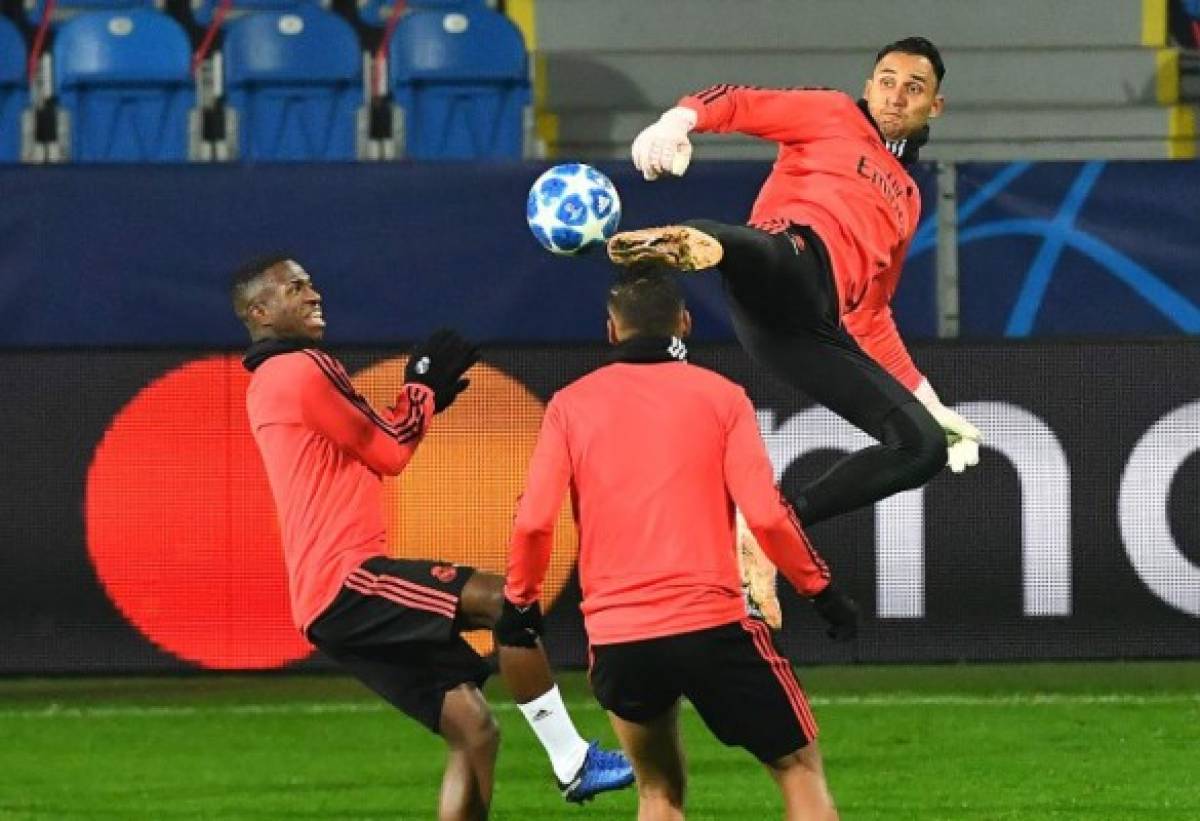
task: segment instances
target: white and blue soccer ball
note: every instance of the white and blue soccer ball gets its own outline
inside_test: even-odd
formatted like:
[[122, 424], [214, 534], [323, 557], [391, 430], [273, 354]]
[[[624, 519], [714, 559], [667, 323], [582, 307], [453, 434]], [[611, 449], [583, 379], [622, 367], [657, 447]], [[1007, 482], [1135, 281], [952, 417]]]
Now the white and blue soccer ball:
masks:
[[617, 190], [609, 178], [593, 167], [580, 163], [555, 165], [543, 173], [531, 187], [527, 202], [527, 221], [534, 236], [543, 247], [556, 254], [573, 255], [603, 243], [616, 232], [621, 216], [621, 204]]

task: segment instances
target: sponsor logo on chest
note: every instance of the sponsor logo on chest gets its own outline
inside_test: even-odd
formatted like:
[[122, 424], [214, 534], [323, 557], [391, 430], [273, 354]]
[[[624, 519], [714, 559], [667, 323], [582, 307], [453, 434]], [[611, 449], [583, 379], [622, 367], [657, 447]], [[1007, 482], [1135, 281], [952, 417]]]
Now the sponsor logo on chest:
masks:
[[902, 234], [907, 234], [909, 230], [909, 203], [914, 193], [914, 187], [909, 179], [901, 180], [892, 172], [880, 167], [865, 155], [860, 155], [856, 167], [857, 175], [871, 184], [882, 196], [895, 217], [899, 229]]

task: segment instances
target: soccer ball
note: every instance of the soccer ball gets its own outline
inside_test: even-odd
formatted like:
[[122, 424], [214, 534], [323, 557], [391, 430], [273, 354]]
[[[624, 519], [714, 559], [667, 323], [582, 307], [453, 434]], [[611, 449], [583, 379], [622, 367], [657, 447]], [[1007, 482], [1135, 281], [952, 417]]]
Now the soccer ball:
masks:
[[620, 198], [611, 180], [595, 168], [578, 162], [554, 166], [543, 173], [532, 185], [527, 200], [527, 221], [534, 236], [543, 247], [557, 255], [573, 255], [603, 243], [616, 232], [621, 214]]

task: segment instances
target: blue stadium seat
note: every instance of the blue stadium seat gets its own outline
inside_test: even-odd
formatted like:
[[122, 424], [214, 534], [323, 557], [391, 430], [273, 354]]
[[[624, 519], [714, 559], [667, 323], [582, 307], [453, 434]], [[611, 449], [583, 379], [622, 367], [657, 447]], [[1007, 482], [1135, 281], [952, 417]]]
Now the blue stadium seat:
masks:
[[[232, 0], [231, 13], [241, 14], [260, 11], [285, 11], [292, 10], [305, 5], [314, 5], [327, 6], [328, 2], [321, 0]], [[208, 26], [212, 21], [221, 0], [191, 0], [191, 9], [195, 22], [203, 26]]]
[[356, 158], [356, 118], [363, 101], [362, 55], [354, 29], [343, 19], [312, 5], [289, 12], [265, 12], [248, 15], [229, 25], [223, 50], [226, 101], [237, 117], [239, 152], [242, 159], [281, 161], [351, 160]]
[[477, 158], [521, 158], [524, 149], [525, 110], [531, 101], [527, 54], [520, 31], [506, 16], [485, 8], [463, 8], [457, 11], [415, 10], [399, 21], [389, 48], [389, 71], [395, 100], [405, 113], [406, 155], [416, 158], [470, 159]]
[[[121, 9], [150, 8], [161, 7], [161, 3], [150, 0], [58, 0], [53, 15], [56, 20], [64, 20], [79, 14], [94, 11], [111, 11]], [[32, 25], [37, 25], [41, 23], [47, 0], [23, 0], [26, 17]]]
[[21, 145], [21, 116], [28, 103], [28, 84], [26, 76], [26, 50], [24, 42], [15, 26], [5, 18], [0, 18], [0, 162], [15, 162], [20, 159]]
[[67, 157], [76, 162], [161, 162], [184, 161], [188, 158], [188, 117], [195, 103], [195, 88], [190, 72], [190, 44], [182, 27], [168, 16], [152, 10], [138, 9], [126, 11], [90, 12], [63, 23], [55, 42], [53, 56], [53, 85], [60, 106], [69, 118]]
[[[385, 25], [391, 17], [395, 6], [398, 0], [358, 0], [357, 4], [358, 16], [363, 23], [376, 27]], [[486, 7], [486, 0], [406, 0], [405, 11], [427, 9], [460, 10], [465, 7], [473, 7], [477, 8]]]

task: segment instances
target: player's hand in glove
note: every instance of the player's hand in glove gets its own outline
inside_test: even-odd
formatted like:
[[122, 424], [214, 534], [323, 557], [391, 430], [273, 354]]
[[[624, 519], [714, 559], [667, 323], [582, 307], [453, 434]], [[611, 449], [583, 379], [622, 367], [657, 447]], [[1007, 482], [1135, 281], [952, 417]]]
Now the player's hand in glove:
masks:
[[837, 641], [847, 641], [857, 636], [859, 617], [859, 609], [855, 601], [839, 589], [834, 583], [830, 582], [828, 586], [810, 600], [817, 613], [828, 625], [826, 633], [829, 637]]
[[536, 601], [522, 608], [505, 598], [500, 616], [493, 630], [495, 640], [498, 646], [534, 648], [543, 632], [543, 624], [540, 603]]
[[436, 414], [449, 407], [469, 384], [469, 380], [463, 377], [467, 370], [479, 360], [478, 348], [453, 330], [440, 329], [412, 349], [405, 368], [405, 381], [424, 384], [434, 392]]
[[968, 467], [972, 467], [978, 464], [981, 433], [978, 428], [959, 414], [944, 406], [927, 380], [923, 380], [914, 394], [926, 407], [945, 432], [947, 439], [947, 463], [953, 473], [961, 473]]
[[947, 437], [947, 463], [953, 473], [961, 473], [968, 467], [972, 467], [978, 464], [981, 433], [975, 426], [953, 410], [940, 405], [928, 408], [945, 432]]
[[664, 174], [682, 176], [686, 171], [691, 158], [692, 147], [687, 135], [695, 125], [697, 117], [695, 112], [685, 107], [675, 107], [664, 113], [660, 119], [640, 132], [633, 142], [631, 152], [634, 165], [649, 182]]

